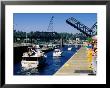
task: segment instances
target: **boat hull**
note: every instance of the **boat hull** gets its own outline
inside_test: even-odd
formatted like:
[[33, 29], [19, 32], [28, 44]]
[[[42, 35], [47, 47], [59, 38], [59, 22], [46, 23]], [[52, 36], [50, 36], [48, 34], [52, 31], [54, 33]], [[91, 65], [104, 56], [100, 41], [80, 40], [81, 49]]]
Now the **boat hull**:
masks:
[[37, 68], [42, 65], [45, 64], [45, 58], [41, 57], [23, 57], [22, 62], [21, 60], [21, 64], [22, 68], [26, 69]]
[[37, 61], [28, 61], [22, 60], [21, 62], [22, 68], [26, 69], [37, 68], [39, 64], [39, 62]]
[[53, 56], [56, 57], [60, 57], [61, 56], [61, 52], [57, 52], [59, 53], [53, 53]]

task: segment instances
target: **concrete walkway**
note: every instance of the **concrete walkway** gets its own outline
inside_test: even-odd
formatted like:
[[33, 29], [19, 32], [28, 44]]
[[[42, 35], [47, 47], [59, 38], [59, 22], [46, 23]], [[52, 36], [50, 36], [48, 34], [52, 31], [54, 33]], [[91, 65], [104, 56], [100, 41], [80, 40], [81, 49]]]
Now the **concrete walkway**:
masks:
[[85, 47], [81, 47], [78, 51], [79, 52], [75, 53], [63, 66], [53, 75], [88, 75], [88, 72], [89, 74], [91, 70], [89, 70], [88, 65], [89, 64], [87, 60], [87, 59], [86, 55], [87, 56], [86, 52], [86, 48]]

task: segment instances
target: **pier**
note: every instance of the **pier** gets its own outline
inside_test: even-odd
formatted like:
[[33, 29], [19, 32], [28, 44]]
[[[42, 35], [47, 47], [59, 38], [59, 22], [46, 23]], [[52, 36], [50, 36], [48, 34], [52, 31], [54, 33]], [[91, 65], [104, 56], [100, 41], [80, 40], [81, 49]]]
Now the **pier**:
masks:
[[89, 70], [88, 65], [89, 64], [87, 60], [86, 53], [86, 48], [85, 47], [81, 47], [67, 62], [53, 75], [89, 75], [87, 74], [91, 72], [91, 70]]

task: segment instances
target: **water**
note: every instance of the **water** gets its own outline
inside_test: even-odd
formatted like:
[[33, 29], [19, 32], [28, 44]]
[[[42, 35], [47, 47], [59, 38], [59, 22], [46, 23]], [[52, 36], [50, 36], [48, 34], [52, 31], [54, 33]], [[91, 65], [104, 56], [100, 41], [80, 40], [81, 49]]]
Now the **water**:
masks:
[[52, 54], [53, 56], [53, 51], [51, 51], [47, 53], [46, 52], [47, 58], [45, 58], [46, 60], [45, 59], [45, 64], [41, 67], [35, 69], [23, 70], [21, 66], [20, 62], [14, 65], [14, 75], [52, 75], [60, 69], [62, 65], [63, 66], [71, 57], [72, 56], [73, 56], [81, 46], [78, 45], [76, 48], [73, 44], [72, 46], [72, 50], [70, 51], [66, 50], [68, 49], [68, 46], [65, 46], [62, 48], [61, 49], [63, 52], [61, 57], [53, 57]]

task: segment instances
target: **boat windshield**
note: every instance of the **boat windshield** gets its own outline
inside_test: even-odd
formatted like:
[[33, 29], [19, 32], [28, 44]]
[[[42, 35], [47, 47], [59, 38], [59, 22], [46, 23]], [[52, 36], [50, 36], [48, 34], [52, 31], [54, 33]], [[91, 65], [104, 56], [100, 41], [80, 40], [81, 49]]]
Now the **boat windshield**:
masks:
[[60, 52], [60, 49], [55, 49], [54, 51], [56, 52]]

